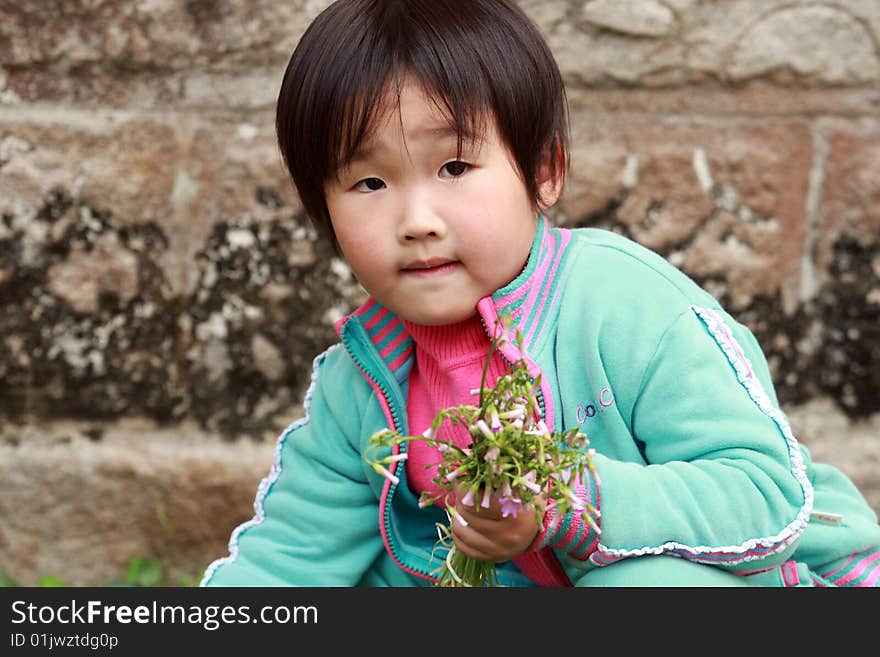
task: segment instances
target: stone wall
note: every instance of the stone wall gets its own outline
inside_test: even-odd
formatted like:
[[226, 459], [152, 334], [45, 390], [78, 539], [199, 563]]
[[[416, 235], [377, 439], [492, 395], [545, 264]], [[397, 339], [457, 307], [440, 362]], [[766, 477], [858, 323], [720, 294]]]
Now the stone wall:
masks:
[[[334, 339], [331, 323], [364, 297], [348, 268], [315, 236], [284, 174], [274, 139], [273, 106], [283, 70], [300, 33], [329, 1], [101, 0], [31, 3], [0, 1], [0, 567], [27, 584], [52, 571], [80, 585], [117, 577], [130, 557], [150, 553], [191, 574], [222, 553], [233, 526], [249, 517], [257, 482], [268, 471], [275, 434], [297, 415], [313, 357]], [[573, 165], [562, 199], [550, 215], [559, 225], [609, 227], [656, 249], [715, 294], [738, 318], [752, 327], [768, 356], [782, 402], [805, 443], [852, 475], [880, 510], [880, 74], [880, 5], [874, 0], [716, 0], [580, 0], [524, 0], [520, 3], [543, 29], [565, 75], [571, 109]]]

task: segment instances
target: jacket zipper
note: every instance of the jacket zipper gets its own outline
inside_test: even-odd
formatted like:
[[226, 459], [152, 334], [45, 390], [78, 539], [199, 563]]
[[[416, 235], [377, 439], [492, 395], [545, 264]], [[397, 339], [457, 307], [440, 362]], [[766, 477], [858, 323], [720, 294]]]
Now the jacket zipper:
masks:
[[[399, 408], [401, 403], [396, 394], [392, 394], [392, 389], [378, 376], [373, 375], [373, 368], [368, 366], [354, 347], [349, 344], [349, 340], [343, 339], [346, 348], [356, 365], [367, 379], [372, 382], [381, 393], [391, 413], [393, 428], [402, 434], [404, 433]], [[398, 484], [392, 481], [390, 484], [383, 516], [383, 520], [386, 530], [386, 534], [390, 536], [390, 526], [391, 500]], [[406, 568], [416, 572], [432, 582], [436, 582], [437, 578], [432, 576], [426, 571], [408, 564]], [[369, 356], [370, 364], [375, 368], [374, 348], [371, 341], [366, 340], [367, 346], [364, 350]], [[389, 540], [388, 543], [396, 560], [400, 564], [404, 564], [404, 560], [393, 541]], [[359, 323], [355, 325], [358, 334], [350, 339], [356, 342], [363, 342], [363, 327]], [[405, 444], [401, 443], [400, 450], [405, 453]], [[401, 462], [397, 462], [398, 467], [406, 467]]]
[[[376, 385], [382, 393], [386, 403], [391, 411], [394, 429], [402, 433], [404, 424], [401, 420], [399, 409], [401, 402], [396, 395], [392, 394], [392, 389], [382, 380], [378, 376], [374, 376], [372, 372], [375, 367], [375, 360], [370, 352], [372, 348], [372, 343], [368, 341], [368, 348], [364, 350], [370, 355], [370, 365], [373, 367], [368, 367], [364, 360], [356, 350], [345, 340], [346, 347], [350, 355], [358, 367], [367, 378]], [[351, 339], [357, 342], [362, 342], [362, 336], [352, 336]], [[358, 324], [358, 331], [362, 330]]]

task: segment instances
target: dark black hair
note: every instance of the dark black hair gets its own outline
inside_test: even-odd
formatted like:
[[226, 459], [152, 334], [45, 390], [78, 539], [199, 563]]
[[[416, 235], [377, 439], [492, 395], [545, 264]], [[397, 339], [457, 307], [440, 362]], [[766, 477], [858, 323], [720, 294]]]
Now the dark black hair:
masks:
[[411, 74], [456, 129], [460, 157], [463, 142], [480, 138], [487, 115], [495, 118], [501, 139], [508, 148], [532, 202], [537, 206], [541, 200], [536, 177], [543, 158], [550, 155], [550, 175], [564, 178], [569, 162], [569, 119], [564, 85], [555, 58], [537, 27], [513, 0], [337, 0], [317, 16], [301, 37], [287, 65], [276, 106], [276, 129], [279, 147], [305, 211], [316, 227], [336, 245], [324, 192], [325, 182], [346, 166], [371, 128], [393, 108], [381, 103], [389, 90], [400, 91], [402, 80]]

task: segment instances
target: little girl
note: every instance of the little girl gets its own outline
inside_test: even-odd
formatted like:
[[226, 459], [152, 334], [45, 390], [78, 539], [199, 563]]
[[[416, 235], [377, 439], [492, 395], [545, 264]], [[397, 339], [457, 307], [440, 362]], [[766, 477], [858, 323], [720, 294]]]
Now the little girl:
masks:
[[[562, 79], [547, 44], [525, 14], [510, 0], [338, 0], [308, 27], [291, 57], [279, 94], [276, 125], [280, 148], [307, 214], [339, 250], [371, 297], [336, 326], [341, 341], [316, 358], [304, 417], [280, 436], [271, 470], [258, 489], [255, 517], [234, 530], [229, 555], [208, 567], [202, 585], [393, 586], [431, 585], [437, 565], [435, 522], [446, 522], [444, 509], [418, 507], [420, 493], [433, 490], [440, 455], [421, 442], [403, 446], [391, 481], [376, 474], [361, 456], [372, 434], [388, 426], [405, 435], [420, 434], [442, 407], [473, 403], [494, 330], [503, 317], [522, 333], [529, 365], [541, 375], [540, 399], [545, 423], [558, 432], [577, 427], [590, 438], [596, 470], [578, 492], [597, 511], [591, 522], [547, 511], [539, 525], [531, 513], [503, 516], [495, 500], [487, 511], [453, 502], [468, 524], [452, 523], [456, 548], [472, 557], [498, 562], [500, 583], [510, 586], [700, 585], [875, 586], [880, 582], [880, 528], [875, 514], [850, 481], [831, 466], [812, 463], [779, 408], [764, 356], [751, 333], [727, 314], [709, 294], [655, 253], [606, 230], [553, 228], [543, 214], [559, 197], [569, 160], [567, 109]], [[488, 358], [488, 385], [492, 385], [516, 356], [503, 350]], [[448, 437], [464, 446], [471, 439], [463, 428], [445, 427]]]

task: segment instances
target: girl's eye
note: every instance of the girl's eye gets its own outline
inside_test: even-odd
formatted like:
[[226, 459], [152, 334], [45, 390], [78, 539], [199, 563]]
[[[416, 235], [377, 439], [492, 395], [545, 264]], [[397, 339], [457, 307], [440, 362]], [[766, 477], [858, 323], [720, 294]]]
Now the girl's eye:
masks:
[[[355, 189], [359, 191], [378, 191], [385, 184], [382, 180], [372, 177], [374, 178], [367, 178], [358, 182], [355, 186]], [[362, 185], [366, 185], [366, 188], [362, 187]]]
[[460, 161], [453, 161], [446, 164], [441, 168], [441, 173], [443, 169], [447, 169], [453, 178], [463, 175], [469, 168], [471, 166], [464, 162]]

